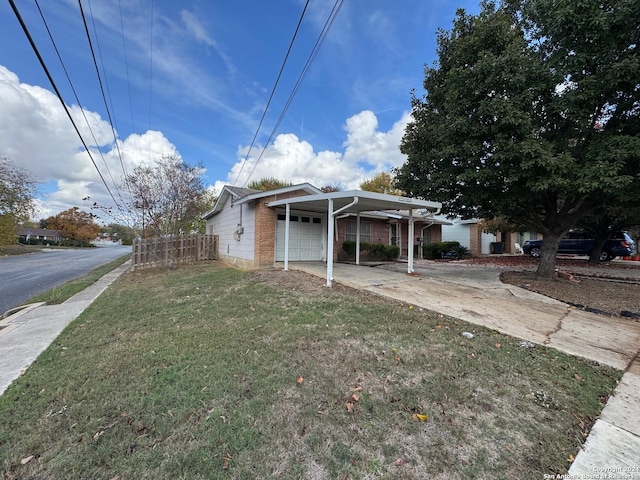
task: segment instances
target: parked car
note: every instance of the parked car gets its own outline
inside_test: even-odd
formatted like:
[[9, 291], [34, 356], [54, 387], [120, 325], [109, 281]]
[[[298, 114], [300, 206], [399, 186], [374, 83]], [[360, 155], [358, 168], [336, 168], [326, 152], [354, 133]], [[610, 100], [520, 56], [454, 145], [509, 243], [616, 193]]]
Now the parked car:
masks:
[[[590, 255], [595, 243], [593, 236], [589, 232], [578, 230], [574, 230], [567, 233], [560, 242], [557, 254]], [[607, 261], [619, 256], [629, 256], [635, 252], [635, 243], [627, 232], [616, 232], [603, 245], [600, 256], [600, 261]], [[543, 240], [531, 240], [526, 242], [523, 248], [524, 253], [539, 258]]]

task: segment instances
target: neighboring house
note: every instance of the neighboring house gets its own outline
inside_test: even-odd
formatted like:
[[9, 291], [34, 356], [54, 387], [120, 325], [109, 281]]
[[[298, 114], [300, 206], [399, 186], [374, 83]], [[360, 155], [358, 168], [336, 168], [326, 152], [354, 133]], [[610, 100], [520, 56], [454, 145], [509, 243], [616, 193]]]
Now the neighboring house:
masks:
[[[517, 242], [521, 246], [528, 240], [539, 238], [537, 234], [533, 232], [516, 233], [514, 232], [504, 232], [495, 234], [484, 231], [481, 219], [470, 219], [464, 220], [458, 217], [451, 220], [450, 225], [443, 225], [442, 230], [442, 241], [457, 241], [463, 246], [469, 249], [472, 255], [476, 256], [494, 253], [517, 253], [515, 246]], [[503, 243], [503, 248], [499, 252], [492, 248], [492, 243]], [[445, 217], [440, 216], [436, 216], [436, 220], [441, 220]]]
[[289, 261], [328, 261], [328, 265], [337, 260], [345, 240], [355, 240], [359, 237], [360, 242], [381, 243], [400, 246], [403, 254], [409, 257], [410, 269], [418, 239], [427, 238], [437, 242], [440, 238], [440, 222], [433, 219], [433, 215], [440, 211], [441, 204], [427, 201], [363, 191], [334, 192], [324, 193], [312, 185], [307, 183], [268, 191], [260, 191], [229, 186], [224, 187], [213, 209], [204, 216], [206, 223], [206, 233], [218, 236], [219, 260], [246, 268], [272, 267], [275, 262], [285, 262], [286, 269]]
[[41, 243], [51, 243], [60, 244], [63, 239], [61, 232], [57, 230], [37, 228], [19, 227], [18, 230], [18, 237], [21, 242], [28, 242], [34, 239]]

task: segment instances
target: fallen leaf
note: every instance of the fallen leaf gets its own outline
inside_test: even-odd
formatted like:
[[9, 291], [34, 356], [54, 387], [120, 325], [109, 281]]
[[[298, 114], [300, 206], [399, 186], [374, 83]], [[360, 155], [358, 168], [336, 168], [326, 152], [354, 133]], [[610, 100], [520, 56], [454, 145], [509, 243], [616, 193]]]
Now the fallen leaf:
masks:
[[501, 348], [501, 344], [500, 343], [496, 343], [495, 346], [497, 348]]
[[297, 384], [300, 385], [303, 383], [304, 379], [302, 376], [299, 376], [296, 381], [297, 381]]
[[24, 458], [20, 461], [21, 465], [25, 465], [26, 464], [34, 458], [34, 456], [32, 455], [29, 456]]
[[581, 376], [576, 373], [575, 376], [574, 374], [576, 380], [580, 381], [582, 378]]
[[95, 435], [94, 433], [93, 439], [96, 440], [105, 433], [104, 430], [102, 430], [98, 431]]
[[228, 470], [229, 466], [229, 463], [232, 458], [229, 453], [225, 453], [225, 455], [223, 461], [223, 467], [222, 465], [223, 470]]
[[397, 458], [399, 459], [396, 459], [395, 464], [397, 466], [402, 466], [407, 462], [403, 459], [401, 458]]
[[354, 387], [352, 390], [352, 391], [357, 392], [361, 391], [363, 388], [359, 386], [358, 387]]
[[415, 421], [419, 421], [424, 422], [428, 421], [429, 417], [427, 414], [421, 414], [415, 413], [412, 415], [412, 419]]
[[359, 396], [358, 395], [354, 393], [351, 398], [356, 402], [359, 400]]
[[354, 403], [350, 400], [346, 402], [346, 408], [348, 413], [352, 413], [354, 408]]
[[401, 362], [401, 358], [400, 356], [396, 354], [395, 356], [395, 360], [398, 362]]
[[573, 462], [574, 461], [574, 457], [573, 455], [569, 455], [568, 459], [566, 459], [570, 462]]

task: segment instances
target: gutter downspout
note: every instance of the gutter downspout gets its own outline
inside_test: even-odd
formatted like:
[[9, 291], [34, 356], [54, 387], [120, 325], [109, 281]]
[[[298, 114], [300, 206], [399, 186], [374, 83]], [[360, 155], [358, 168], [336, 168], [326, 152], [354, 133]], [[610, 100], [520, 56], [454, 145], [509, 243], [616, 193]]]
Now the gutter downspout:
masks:
[[359, 199], [358, 197], [354, 197], [354, 201], [333, 212], [333, 199], [328, 199], [328, 232], [327, 237], [328, 241], [327, 248], [327, 271], [326, 286], [332, 286], [333, 276], [333, 268], [334, 234], [335, 230], [334, 226], [337, 215], [358, 203]]
[[[421, 237], [423, 240], [422, 244], [424, 245], [424, 237], [425, 237], [424, 233], [426, 229], [434, 225], [436, 223], [434, 222], [433, 221], [428, 224], [422, 227], [421, 232]], [[419, 256], [419, 258], [423, 259], [423, 249], [420, 249]]]
[[[428, 225], [422, 227], [421, 232], [421, 238], [425, 239], [424, 238], [424, 231], [428, 228], [435, 224], [435, 221], [431, 221]], [[431, 218], [435, 216], [436, 215], [440, 214], [441, 210], [441, 208], [437, 208], [437, 209], [427, 216], [427, 218], [431, 217]], [[423, 253], [421, 249], [420, 254], [419, 253], [420, 258], [423, 258]]]

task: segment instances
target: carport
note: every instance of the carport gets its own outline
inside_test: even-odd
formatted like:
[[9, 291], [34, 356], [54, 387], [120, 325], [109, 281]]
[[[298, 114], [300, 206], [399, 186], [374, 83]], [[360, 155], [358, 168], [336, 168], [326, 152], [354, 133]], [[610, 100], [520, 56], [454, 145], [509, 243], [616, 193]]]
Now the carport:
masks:
[[441, 203], [407, 197], [403, 197], [359, 190], [342, 192], [334, 192], [294, 197], [276, 200], [268, 203], [268, 207], [285, 207], [285, 245], [284, 270], [289, 270], [289, 233], [291, 208], [312, 212], [323, 213], [327, 215], [326, 257], [327, 269], [326, 276], [327, 286], [331, 286], [333, 279], [334, 236], [336, 220], [349, 214], [356, 214], [356, 265], [360, 262], [359, 254], [360, 244], [360, 214], [365, 212], [394, 211], [409, 211], [408, 256], [408, 273], [413, 273], [414, 261], [413, 253], [414, 239], [414, 224], [416, 220], [431, 217], [438, 214], [441, 209]]

